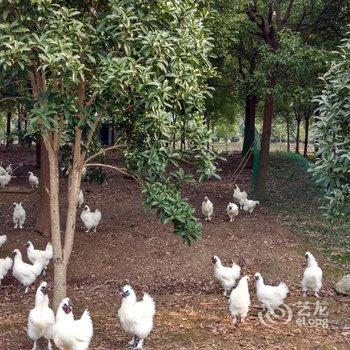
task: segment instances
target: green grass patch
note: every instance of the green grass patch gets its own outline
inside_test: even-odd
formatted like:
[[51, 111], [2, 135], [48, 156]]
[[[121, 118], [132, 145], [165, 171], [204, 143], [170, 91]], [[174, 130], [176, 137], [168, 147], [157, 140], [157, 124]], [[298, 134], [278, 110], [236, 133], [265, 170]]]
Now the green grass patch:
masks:
[[309, 243], [319, 245], [324, 251], [329, 256], [336, 262], [344, 267], [350, 268], [350, 224], [341, 219], [331, 220], [325, 216], [325, 212], [320, 207], [322, 204], [322, 195], [321, 191], [315, 184], [311, 176], [307, 171], [311, 164], [308, 160], [297, 154], [284, 152], [271, 153], [268, 185], [269, 195], [266, 204], [273, 213], [279, 216], [284, 226], [288, 227], [294, 232], [302, 236]]

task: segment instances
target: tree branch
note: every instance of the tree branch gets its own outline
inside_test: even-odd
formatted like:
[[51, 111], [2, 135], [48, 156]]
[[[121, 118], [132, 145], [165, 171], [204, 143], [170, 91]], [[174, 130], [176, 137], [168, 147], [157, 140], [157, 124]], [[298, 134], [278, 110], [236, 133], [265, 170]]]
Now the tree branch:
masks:
[[142, 185], [143, 184], [141, 180], [140, 180], [136, 177], [133, 175], [128, 173], [126, 168], [121, 168], [114, 166], [106, 164], [100, 163], [91, 163], [84, 166], [89, 167], [104, 167], [112, 169], [117, 171], [129, 177], [131, 177], [135, 180], [140, 184]]
[[[100, 151], [86, 159], [86, 162], [85, 160], [84, 165], [86, 164], [93, 159], [94, 159], [100, 155], [105, 153], [111, 150], [117, 149], [123, 147], [123, 145], [119, 145], [115, 144], [116, 145], [111, 146]], [[116, 143], [118, 143], [119, 139]]]
[[282, 25], [285, 25], [289, 18], [291, 14], [291, 12], [294, 2], [294, 0], [290, 0], [286, 11], [284, 16], [283, 17], [281, 21]]
[[98, 94], [98, 92], [94, 92], [92, 96], [90, 98], [86, 103], [85, 106], [86, 108], [91, 106], [94, 102]]

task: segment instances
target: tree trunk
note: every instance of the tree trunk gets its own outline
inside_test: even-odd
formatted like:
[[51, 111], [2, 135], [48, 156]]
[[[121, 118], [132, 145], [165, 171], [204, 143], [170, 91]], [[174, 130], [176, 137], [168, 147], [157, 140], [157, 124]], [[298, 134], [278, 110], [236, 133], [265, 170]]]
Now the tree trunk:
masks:
[[[248, 94], [246, 97], [245, 108], [245, 118], [244, 139], [242, 153], [243, 158], [251, 148], [254, 142], [255, 138], [255, 122], [257, 102], [257, 96]], [[247, 167], [252, 167], [252, 152], [248, 159]]]
[[36, 224], [36, 230], [45, 237], [49, 237], [51, 234], [50, 208], [50, 199], [49, 195], [50, 183], [50, 170], [49, 165], [48, 152], [46, 148], [45, 144], [38, 136], [37, 145], [37, 149], [40, 153], [40, 192], [39, 207], [37, 219]]
[[112, 126], [108, 126], [108, 146], [111, 146], [113, 142], [113, 128]]
[[295, 153], [300, 153], [299, 149], [300, 139], [300, 122], [302, 121], [298, 120], [297, 121], [297, 127], [296, 142]]
[[11, 141], [11, 126], [12, 112], [8, 111], [7, 113], [7, 117], [6, 132], [6, 147], [8, 147], [10, 146], [12, 142]]
[[40, 135], [36, 135], [36, 164], [36, 168], [41, 168], [41, 147], [42, 141]]
[[305, 118], [305, 131], [304, 148], [304, 152], [303, 156], [306, 158], [307, 157], [308, 149], [308, 143], [309, 127], [309, 118], [307, 118], [309, 117]]
[[49, 194], [51, 233], [53, 248], [54, 278], [54, 299], [53, 304], [55, 311], [59, 304], [64, 297], [66, 297], [66, 273], [67, 267], [63, 259], [63, 254], [61, 242], [60, 211], [59, 213], [59, 173], [58, 160], [59, 144], [53, 142], [54, 137], [45, 136], [47, 137], [43, 139], [47, 151], [49, 163], [49, 177], [50, 185]]
[[286, 123], [287, 129], [287, 152], [290, 152], [290, 123], [288, 119]]
[[261, 147], [260, 154], [259, 171], [255, 188], [255, 194], [258, 199], [263, 199], [266, 194], [266, 185], [268, 165], [270, 145], [272, 119], [274, 111], [274, 100], [272, 95], [270, 94], [265, 96], [264, 109], [263, 130], [261, 140]]

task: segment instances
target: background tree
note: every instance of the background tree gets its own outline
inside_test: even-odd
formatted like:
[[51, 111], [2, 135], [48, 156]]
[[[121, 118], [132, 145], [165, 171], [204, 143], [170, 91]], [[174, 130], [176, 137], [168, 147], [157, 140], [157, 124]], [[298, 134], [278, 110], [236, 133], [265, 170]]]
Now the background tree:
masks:
[[[212, 153], [206, 150], [209, 134], [203, 122], [205, 97], [208, 93], [206, 79], [214, 74], [209, 61], [209, 57], [212, 47], [203, 23], [208, 10], [199, 8], [194, 0], [159, 1], [155, 2], [112, 0], [100, 9], [94, 9], [87, 14], [54, 2], [43, 0], [25, 4], [8, 1], [1, 4], [2, 13], [7, 13], [0, 34], [0, 59], [2, 72], [13, 71], [15, 67], [24, 71], [31, 85], [33, 107], [29, 110], [32, 132], [40, 132], [48, 153], [49, 173], [50, 226], [54, 252], [54, 302], [55, 308], [66, 293], [67, 268], [73, 245], [77, 210], [77, 202], [83, 167], [108, 166], [121, 173], [129, 172], [142, 186], [143, 199], [147, 207], [155, 209], [162, 223], [172, 223], [176, 234], [189, 244], [201, 237], [201, 227], [194, 216], [194, 210], [181, 196], [180, 188], [182, 184], [193, 179], [181, 166], [182, 161], [191, 162], [197, 165], [198, 173], [197, 179], [201, 180], [216, 174]], [[119, 143], [111, 147], [120, 151], [127, 168], [93, 162], [101, 153], [90, 152], [96, 137], [96, 131], [103, 118], [113, 118], [117, 129]], [[65, 216], [64, 236], [61, 232], [59, 159], [62, 144], [68, 145], [71, 151], [67, 192], [68, 207]], [[174, 132], [181, 132], [189, 141], [188, 147], [182, 152], [167, 147]], [[172, 123], [171, 114], [176, 114], [176, 123]]]

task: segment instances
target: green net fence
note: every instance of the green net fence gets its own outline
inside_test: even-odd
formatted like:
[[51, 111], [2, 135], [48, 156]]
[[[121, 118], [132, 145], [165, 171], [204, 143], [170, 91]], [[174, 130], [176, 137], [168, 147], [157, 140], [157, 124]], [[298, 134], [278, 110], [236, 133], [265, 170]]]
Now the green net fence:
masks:
[[253, 161], [252, 176], [251, 181], [252, 191], [256, 190], [255, 189], [256, 183], [259, 173], [260, 153], [260, 146], [261, 144], [260, 135], [255, 129], [255, 142], [253, 150]]

